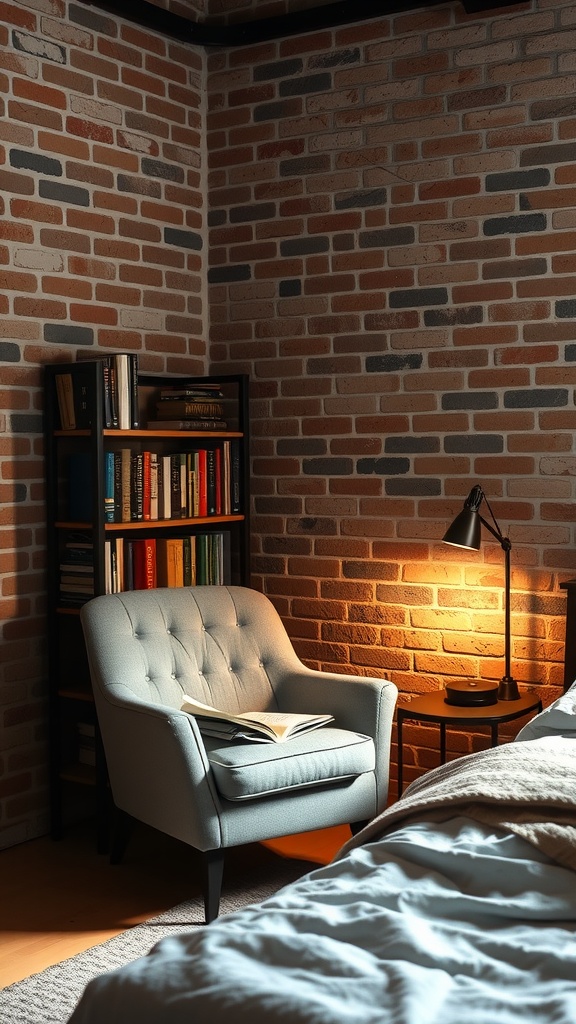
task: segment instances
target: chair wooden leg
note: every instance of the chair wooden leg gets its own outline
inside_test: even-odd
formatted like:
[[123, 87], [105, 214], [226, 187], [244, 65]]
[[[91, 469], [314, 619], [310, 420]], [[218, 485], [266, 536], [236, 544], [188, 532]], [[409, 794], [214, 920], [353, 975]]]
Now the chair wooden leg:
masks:
[[110, 849], [110, 864], [118, 864], [122, 861], [130, 836], [132, 828], [132, 819], [130, 815], [114, 806], [112, 817], [112, 827]]
[[364, 821], [355, 822], [350, 824], [350, 828], [353, 836], [357, 834], [369, 823], [367, 819]]
[[204, 885], [203, 889], [206, 924], [209, 924], [218, 917], [224, 865], [224, 849], [209, 850], [203, 854], [204, 870]]

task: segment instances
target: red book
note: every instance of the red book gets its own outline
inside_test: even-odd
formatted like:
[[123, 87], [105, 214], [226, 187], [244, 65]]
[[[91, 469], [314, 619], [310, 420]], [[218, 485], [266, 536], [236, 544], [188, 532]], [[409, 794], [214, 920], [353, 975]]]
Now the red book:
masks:
[[156, 543], [155, 538], [146, 538], [148, 539], [137, 540], [133, 542], [133, 561], [134, 589], [148, 589], [156, 587]]
[[198, 477], [197, 481], [198, 491], [198, 517], [206, 517], [208, 513], [208, 489], [207, 466], [207, 454], [206, 449], [198, 449]]

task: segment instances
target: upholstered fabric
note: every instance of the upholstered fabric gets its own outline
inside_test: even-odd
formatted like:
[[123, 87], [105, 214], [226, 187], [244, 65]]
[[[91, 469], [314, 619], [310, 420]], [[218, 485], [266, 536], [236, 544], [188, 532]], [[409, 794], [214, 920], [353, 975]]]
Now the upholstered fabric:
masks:
[[285, 743], [230, 743], [208, 751], [208, 757], [219, 793], [228, 800], [245, 800], [319, 784], [342, 782], [374, 770], [375, 764], [374, 742], [372, 738], [345, 730], [328, 727], [323, 728], [295, 737]]
[[[370, 819], [386, 806], [391, 728], [397, 692], [391, 681], [310, 670], [298, 659], [274, 605], [264, 595], [244, 587], [204, 586], [135, 591], [97, 597], [84, 606], [81, 613], [98, 717], [115, 806], [204, 852], [287, 834]], [[184, 693], [230, 712], [271, 711], [332, 714], [335, 726], [284, 744], [251, 745], [242, 764], [239, 749], [204, 741], [194, 717], [180, 710]], [[302, 743], [302, 759], [296, 759], [297, 743]]]

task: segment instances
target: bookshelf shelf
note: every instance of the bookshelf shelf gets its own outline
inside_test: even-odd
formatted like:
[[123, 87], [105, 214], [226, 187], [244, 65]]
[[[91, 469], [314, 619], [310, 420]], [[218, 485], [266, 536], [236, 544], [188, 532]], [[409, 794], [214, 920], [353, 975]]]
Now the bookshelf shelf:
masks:
[[[106, 848], [110, 799], [103, 748], [99, 738], [80, 619], [81, 605], [95, 595], [148, 586], [231, 583], [249, 585], [248, 396], [248, 380], [244, 374], [215, 377], [153, 376], [137, 374], [134, 360], [123, 415], [137, 425], [128, 428], [109, 425], [118, 396], [110, 393], [114, 362], [120, 356], [49, 365], [45, 373], [45, 401], [49, 601], [48, 606], [52, 834], [59, 838], [68, 822], [66, 798], [71, 781], [96, 788], [97, 847]], [[175, 410], [181, 394], [204, 392], [218, 409], [227, 429], [149, 429], [148, 422], [166, 417], [165, 409]], [[93, 748], [87, 755], [87, 729], [95, 728]], [[87, 814], [94, 814], [94, 800], [86, 801]], [[80, 763], [85, 756], [95, 757], [93, 766]]]

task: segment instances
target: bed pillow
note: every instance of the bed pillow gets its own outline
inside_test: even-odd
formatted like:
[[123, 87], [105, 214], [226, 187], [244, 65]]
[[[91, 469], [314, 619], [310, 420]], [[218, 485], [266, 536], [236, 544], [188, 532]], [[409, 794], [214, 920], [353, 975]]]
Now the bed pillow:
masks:
[[576, 681], [568, 691], [561, 696], [543, 711], [537, 715], [520, 730], [516, 737], [516, 741], [530, 740], [552, 735], [557, 735], [576, 739]]

